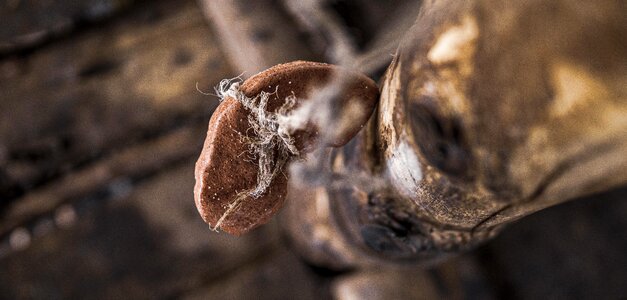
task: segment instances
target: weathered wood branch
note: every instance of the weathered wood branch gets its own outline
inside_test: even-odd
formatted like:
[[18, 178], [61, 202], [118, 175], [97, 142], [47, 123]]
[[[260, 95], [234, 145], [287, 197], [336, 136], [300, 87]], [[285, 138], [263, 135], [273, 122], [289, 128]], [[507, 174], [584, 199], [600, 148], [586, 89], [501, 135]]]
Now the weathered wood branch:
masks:
[[355, 187], [319, 189], [305, 199], [294, 197], [288, 216], [288, 227], [296, 245], [316, 261], [340, 268], [350, 265], [386, 261], [427, 261], [469, 248], [492, 237], [502, 226], [541, 209], [581, 196], [619, 186], [627, 181], [627, 59], [624, 6], [611, 0], [585, 4], [568, 0], [547, 3], [542, 1], [506, 2], [481, 0], [472, 2], [430, 1], [425, 3], [412, 30], [408, 33], [384, 79], [378, 114], [369, 127], [355, 142], [334, 155], [333, 168], [386, 177], [390, 184], [386, 190], [366, 193]]

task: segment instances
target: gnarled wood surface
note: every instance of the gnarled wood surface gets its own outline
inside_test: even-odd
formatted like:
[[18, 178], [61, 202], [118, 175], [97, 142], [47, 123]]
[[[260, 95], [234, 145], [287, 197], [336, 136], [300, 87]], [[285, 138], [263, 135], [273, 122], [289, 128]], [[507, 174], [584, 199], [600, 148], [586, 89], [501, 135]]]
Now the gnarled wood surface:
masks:
[[[315, 234], [303, 234], [302, 225], [294, 225], [293, 234], [307, 244], [329, 243], [331, 250], [320, 250], [324, 253], [336, 253], [332, 262], [340, 265], [392, 261], [405, 264], [408, 260], [422, 263], [471, 248], [491, 238], [506, 225], [531, 213], [568, 200], [624, 185], [627, 181], [627, 92], [627, 50], [621, 42], [627, 34], [620, 3], [604, 1], [587, 6], [575, 1], [502, 3], [482, 0], [469, 2], [445, 1], [425, 2], [413, 27], [405, 36], [397, 53], [382, 81], [381, 102], [370, 127], [351, 145], [333, 156], [333, 169], [341, 173], [369, 173], [373, 177], [384, 177], [389, 184], [386, 188], [370, 192], [356, 185], [316, 191], [312, 201], [327, 203], [331, 216], [318, 216], [319, 222], [332, 224], [326, 236], [316, 238]], [[296, 223], [299, 213], [295, 207], [291, 223]]]

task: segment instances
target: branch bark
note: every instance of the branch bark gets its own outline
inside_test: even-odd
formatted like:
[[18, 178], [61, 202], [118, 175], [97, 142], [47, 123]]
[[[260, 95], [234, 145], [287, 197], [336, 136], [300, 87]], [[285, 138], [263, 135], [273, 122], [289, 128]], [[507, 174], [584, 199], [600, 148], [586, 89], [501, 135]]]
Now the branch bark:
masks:
[[337, 268], [385, 262], [425, 263], [468, 249], [491, 238], [505, 225], [534, 212], [565, 201], [627, 183], [627, 139], [627, 49], [620, 40], [627, 36], [620, 5], [610, 0], [586, 4], [568, 0], [554, 2], [532, 1], [502, 3], [490, 0], [462, 2], [444, 0], [425, 3], [415, 25], [406, 36], [384, 79], [378, 113], [368, 129], [343, 150], [335, 153], [332, 159], [333, 168], [368, 173], [375, 177], [385, 177], [389, 183], [386, 189], [371, 192], [352, 186], [317, 190], [307, 199], [292, 198], [288, 225], [296, 245], [314, 260]]

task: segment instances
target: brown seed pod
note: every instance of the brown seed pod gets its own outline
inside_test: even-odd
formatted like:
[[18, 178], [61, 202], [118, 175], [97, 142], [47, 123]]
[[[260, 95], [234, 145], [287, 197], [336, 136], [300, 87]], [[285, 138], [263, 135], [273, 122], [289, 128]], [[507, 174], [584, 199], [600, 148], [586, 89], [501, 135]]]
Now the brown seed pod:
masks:
[[[273, 67], [250, 78], [226, 96], [211, 118], [203, 150], [197, 162], [195, 171], [196, 183], [194, 191], [196, 205], [203, 219], [211, 226], [236, 235], [245, 233], [269, 220], [282, 207], [287, 191], [287, 175], [283, 170], [290, 159], [311, 149], [319, 135], [315, 115], [315, 107], [301, 117], [301, 126], [291, 127], [277, 121], [277, 112], [281, 112], [280, 116], [289, 118], [291, 112], [295, 112], [315, 90], [323, 87], [332, 77], [344, 80], [343, 89], [339, 97], [333, 99], [336, 109], [334, 118], [336, 126], [332, 132], [324, 135], [324, 144], [330, 146], [342, 146], [355, 136], [371, 115], [378, 98], [378, 89], [372, 80], [363, 75], [343, 70], [336, 66], [320, 63], [298, 61]], [[264, 97], [268, 104], [260, 105]], [[274, 117], [267, 120], [266, 113]]]

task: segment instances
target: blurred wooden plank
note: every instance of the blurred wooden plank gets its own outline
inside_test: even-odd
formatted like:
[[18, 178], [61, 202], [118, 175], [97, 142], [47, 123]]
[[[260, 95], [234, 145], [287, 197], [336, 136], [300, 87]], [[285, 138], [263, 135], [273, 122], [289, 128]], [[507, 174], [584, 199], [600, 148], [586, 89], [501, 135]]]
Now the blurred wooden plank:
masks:
[[396, 265], [380, 266], [354, 272], [341, 276], [334, 280], [331, 290], [335, 299], [362, 299], [366, 300], [389, 299], [495, 299], [494, 295], [489, 282], [476, 260], [471, 255], [463, 255], [442, 262], [436, 266], [430, 267], [410, 265]]
[[254, 299], [262, 300], [285, 299], [297, 299], [301, 300], [328, 299], [330, 295], [323, 285], [324, 281], [316, 277], [311, 270], [304, 265], [294, 254], [285, 249], [281, 249], [262, 261], [246, 266], [227, 277], [218, 278], [209, 285], [198, 289], [189, 291], [181, 298], [186, 299]]
[[305, 42], [294, 22], [282, 9], [278, 1], [256, 0], [248, 1], [213, 0], [203, 0], [199, 2], [205, 14], [220, 37], [219, 42], [231, 64], [240, 72], [245, 72], [243, 77], [248, 77], [277, 64], [298, 60], [312, 60], [316, 58]]
[[343, 300], [359, 299], [368, 300], [401, 299], [414, 299], [418, 300], [439, 299], [444, 299], [443, 295], [438, 292], [433, 281], [427, 272], [420, 270], [384, 269], [364, 271], [342, 277], [335, 281], [333, 287], [333, 293], [334, 299]]
[[[201, 148], [206, 128], [206, 124], [197, 124], [199, 125], [180, 128], [154, 140], [123, 149], [109, 156], [102, 158], [97, 161], [82, 168], [78, 169], [47, 185], [31, 191], [23, 197], [19, 198], [7, 210], [0, 221], [0, 237], [7, 235], [11, 230], [36, 218], [41, 215], [51, 212], [62, 204], [98, 192], [117, 180], [141, 177], [158, 172], [163, 167], [197, 155]], [[192, 168], [189, 174], [193, 174]]]
[[[34, 238], [30, 247], [0, 260], [0, 298], [25, 299], [93, 298], [98, 299], [149, 299], [169, 297], [187, 292], [210, 281], [217, 280], [240, 269], [242, 265], [253, 264], [260, 259], [264, 260], [275, 254], [278, 241], [276, 227], [270, 224], [242, 237], [237, 237], [211, 232], [195, 210], [192, 193], [194, 181], [192, 175], [193, 161], [188, 161], [136, 186], [129, 195], [118, 200], [106, 202], [101, 209], [81, 211], [77, 209], [76, 221], [68, 229], [56, 231], [38, 238]], [[273, 272], [280, 272], [280, 267], [276, 266]], [[295, 282], [303, 277], [294, 277]]]
[[208, 91], [222, 78], [235, 75], [224, 62], [224, 58], [198, 7], [191, 1], [177, 2], [159, 1], [149, 3], [115, 23], [88, 31], [43, 48], [25, 57], [8, 59], [0, 62], [0, 210], [13, 199], [32, 189], [56, 179], [123, 147], [149, 139], [190, 122], [206, 122], [217, 102], [214, 98], [200, 94], [195, 87], [197, 81], [201, 89]]
[[133, 0], [83, 0], [79, 1], [71, 0], [41, 1], [6, 0], [0, 3], [0, 19], [3, 23], [0, 27], [0, 55], [25, 48], [36, 46], [54, 37], [70, 31], [79, 23], [94, 22], [113, 15], [132, 4]]

